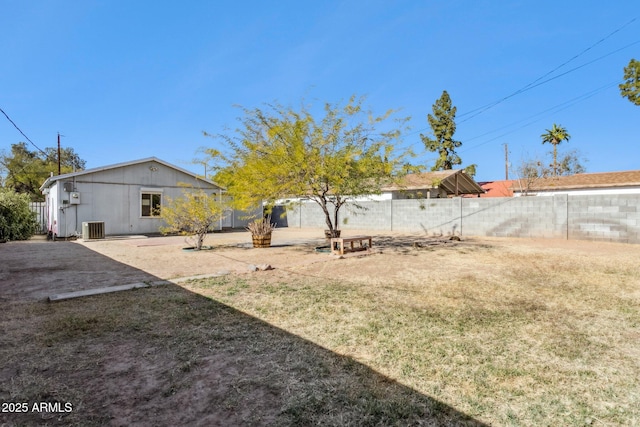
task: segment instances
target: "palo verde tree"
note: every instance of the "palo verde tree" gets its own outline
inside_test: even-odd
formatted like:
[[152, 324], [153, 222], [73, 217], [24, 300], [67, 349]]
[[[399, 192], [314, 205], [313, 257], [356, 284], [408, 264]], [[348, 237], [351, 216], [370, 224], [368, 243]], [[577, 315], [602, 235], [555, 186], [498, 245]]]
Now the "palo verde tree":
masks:
[[624, 69], [624, 82], [619, 85], [621, 95], [636, 105], [640, 105], [640, 61], [636, 61], [635, 59], [631, 59], [628, 65]]
[[221, 219], [225, 214], [226, 206], [223, 200], [212, 195], [207, 194], [204, 190], [185, 187], [182, 196], [174, 199], [167, 197], [165, 205], [162, 208], [161, 215], [167, 226], [160, 227], [160, 231], [164, 234], [176, 233], [187, 236], [187, 242], [193, 246], [196, 250], [201, 250], [205, 239], [212, 226]]
[[378, 116], [362, 108], [363, 98], [353, 97], [344, 105], [325, 104], [322, 116], [317, 118], [305, 105], [298, 110], [277, 105], [269, 105], [265, 108], [243, 109], [244, 115], [240, 120], [241, 125], [234, 136], [220, 136], [232, 152], [224, 158], [225, 164], [215, 177], [216, 181], [226, 187], [236, 207], [247, 210], [264, 202], [270, 206], [283, 199], [306, 200], [316, 202], [324, 212], [326, 225], [332, 236], [337, 236], [339, 211], [346, 203], [361, 195], [380, 194], [382, 186], [409, 169], [404, 160], [409, 153], [396, 153], [395, 147], [406, 127], [407, 118], [400, 118], [393, 122], [394, 110]]
[[[47, 148], [43, 151], [31, 151], [24, 142], [11, 145], [10, 153], [4, 152], [0, 153], [0, 172], [4, 175], [3, 186], [19, 193], [28, 194], [32, 201], [44, 200], [39, 188], [51, 173], [57, 173], [58, 169], [57, 148]], [[60, 157], [61, 173], [67, 173], [84, 169], [85, 163], [72, 148], [62, 148]]]
[[565, 128], [561, 126], [554, 123], [551, 129], [546, 129], [545, 133], [541, 135], [542, 143], [549, 143], [553, 145], [553, 161], [552, 168], [554, 177], [559, 175], [559, 164], [557, 160], [557, 146], [564, 141], [568, 141], [571, 137]]
[[[455, 116], [458, 108], [452, 105], [451, 98], [445, 89], [439, 99], [433, 104], [432, 108], [433, 114], [428, 114], [427, 118], [432, 131], [433, 138], [420, 134], [421, 139], [428, 151], [437, 152], [439, 156], [435, 164], [431, 169], [432, 171], [453, 169], [453, 167], [462, 163], [462, 161], [456, 151], [463, 143], [454, 139], [454, 135], [456, 131]], [[465, 170], [473, 176], [476, 170], [476, 164], [468, 166]]]

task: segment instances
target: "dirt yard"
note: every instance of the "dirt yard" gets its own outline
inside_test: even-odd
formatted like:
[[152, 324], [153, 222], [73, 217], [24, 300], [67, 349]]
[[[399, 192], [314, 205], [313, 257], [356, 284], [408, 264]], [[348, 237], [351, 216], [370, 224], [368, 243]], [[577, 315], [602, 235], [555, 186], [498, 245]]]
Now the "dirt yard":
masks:
[[271, 249], [252, 249], [250, 233], [243, 231], [211, 234], [204, 243], [213, 249], [196, 252], [183, 250], [187, 245], [181, 236], [157, 237], [136, 236], [92, 241], [47, 241], [39, 236], [29, 241], [0, 244], [0, 301], [23, 300], [43, 300], [54, 294], [142, 282], [150, 282], [219, 273], [241, 273], [249, 271], [249, 265], [267, 263], [281, 267], [327, 260], [326, 254], [316, 254], [314, 247], [325, 244], [320, 230], [282, 230], [275, 231]]
[[[637, 375], [637, 316], [640, 245], [533, 239], [467, 238], [457, 241], [414, 234], [366, 232], [344, 234], [373, 234], [374, 250], [337, 257], [315, 250], [326, 243], [320, 230], [279, 229], [274, 234], [271, 248], [253, 249], [247, 232], [215, 233], [205, 243], [213, 248], [199, 252], [185, 251], [183, 237], [122, 238], [100, 241], [50, 242], [38, 240], [0, 244], [0, 300], [5, 307], [0, 317], [0, 402], [69, 402], [74, 410], [16, 414], [0, 413], [0, 425], [469, 425], [590, 424], [596, 415], [611, 424], [632, 419], [638, 386], [623, 382]], [[142, 292], [124, 292], [53, 303], [44, 302], [53, 294], [141, 282], [147, 283], [218, 274], [227, 279], [180, 281], [180, 286], [161, 286]], [[424, 347], [424, 330], [400, 332], [417, 322], [428, 322], [432, 331], [444, 330]], [[606, 407], [619, 391], [630, 397], [615, 398], [628, 411], [617, 413]], [[620, 325], [620, 318], [633, 325], [608, 336], [612, 324]], [[582, 412], [574, 420], [570, 401], [576, 394]], [[544, 391], [553, 401], [529, 408]], [[554, 357], [554, 369], [548, 370], [549, 354]], [[444, 350], [455, 344], [453, 358]], [[264, 264], [274, 270], [253, 271]], [[537, 386], [550, 388], [529, 395]], [[495, 366], [502, 360], [511, 371]]]
[[[315, 274], [326, 274], [328, 278], [335, 276], [337, 265], [342, 274], [347, 273], [348, 267], [345, 263], [337, 264], [337, 258], [314, 249], [327, 244], [320, 229], [277, 229], [272, 239], [272, 247], [267, 249], [253, 249], [249, 232], [240, 231], [211, 234], [204, 243], [212, 248], [198, 252], [183, 250], [187, 245], [181, 236], [159, 237], [135, 236], [124, 238], [90, 241], [50, 242], [38, 237], [29, 241], [0, 244], [0, 301], [23, 300], [43, 300], [52, 295], [68, 292], [141, 282], [149, 283], [166, 280], [218, 274], [247, 274], [252, 266], [269, 265], [275, 269], [286, 270], [303, 270]], [[414, 255], [393, 260], [393, 269], [380, 265], [380, 258], [357, 262], [357, 274], [370, 280], [386, 281], [395, 277], [419, 278], [433, 270], [432, 262], [417, 262], [416, 257], [426, 255], [434, 248], [475, 247], [484, 245], [517, 247], [524, 251], [544, 248], [562, 254], [591, 254], [614, 257], [638, 256], [640, 245], [611, 244], [576, 241], [537, 239], [465, 238], [458, 242], [442, 238], [426, 237], [420, 234], [390, 233], [363, 230], [357, 232], [345, 232], [345, 236], [352, 235], [374, 235], [373, 253], [403, 253]], [[491, 258], [480, 263], [476, 262], [466, 265], [459, 261], [454, 271], [472, 271], [491, 269]], [[345, 254], [345, 258], [362, 257], [366, 253]]]

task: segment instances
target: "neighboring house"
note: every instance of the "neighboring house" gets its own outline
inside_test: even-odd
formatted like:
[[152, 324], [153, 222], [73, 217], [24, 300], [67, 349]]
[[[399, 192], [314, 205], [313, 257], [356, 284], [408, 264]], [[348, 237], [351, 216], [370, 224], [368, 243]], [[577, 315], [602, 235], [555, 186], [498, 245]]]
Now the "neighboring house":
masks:
[[485, 192], [464, 170], [459, 169], [457, 170], [450, 170], [419, 173], [406, 175], [397, 183], [382, 188], [382, 195], [377, 200], [394, 199], [420, 199], [443, 198], [467, 195], [473, 195], [476, 197]]
[[[55, 237], [63, 238], [82, 235], [84, 222], [96, 223], [102, 227], [103, 235], [124, 235], [158, 233], [163, 223], [161, 216], [162, 208], [168, 198], [179, 198], [187, 186], [203, 190], [209, 195], [221, 199], [223, 190], [219, 185], [176, 166], [154, 157], [143, 159], [50, 177], [43, 184], [40, 189], [45, 194], [48, 232]], [[230, 212], [217, 228], [240, 226], [236, 212]]]
[[588, 173], [565, 176], [542, 178], [530, 180], [523, 179], [514, 181], [512, 187], [515, 196], [550, 196], [558, 194], [592, 195], [593, 194], [640, 194], [640, 170], [636, 171], [609, 172], [603, 173]]
[[512, 180], [500, 180], [496, 181], [480, 182], [478, 183], [485, 192], [478, 197], [485, 198], [508, 197], [513, 197], [513, 191], [512, 189], [514, 181]]

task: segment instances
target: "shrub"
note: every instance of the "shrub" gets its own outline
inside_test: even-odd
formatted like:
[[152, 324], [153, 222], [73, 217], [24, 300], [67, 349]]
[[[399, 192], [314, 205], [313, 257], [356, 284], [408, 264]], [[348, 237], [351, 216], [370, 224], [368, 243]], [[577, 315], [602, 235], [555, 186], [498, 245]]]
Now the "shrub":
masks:
[[177, 233], [188, 236], [188, 243], [193, 245], [197, 250], [202, 249], [203, 243], [207, 234], [213, 225], [225, 215], [225, 204], [208, 195], [202, 190], [185, 189], [181, 198], [173, 199], [167, 198], [167, 204], [162, 209], [162, 216], [167, 226], [159, 228], [163, 234]]
[[12, 190], [0, 189], [0, 242], [29, 239], [37, 231], [37, 225], [36, 214], [30, 210], [29, 204], [30, 199], [28, 194], [18, 194]]

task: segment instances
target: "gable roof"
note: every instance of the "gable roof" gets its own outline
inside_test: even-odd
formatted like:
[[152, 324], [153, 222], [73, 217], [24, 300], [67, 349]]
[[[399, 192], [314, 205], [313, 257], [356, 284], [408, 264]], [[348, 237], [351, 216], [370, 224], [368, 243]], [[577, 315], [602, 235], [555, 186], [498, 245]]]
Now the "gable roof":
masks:
[[451, 170], [427, 172], [406, 175], [397, 183], [382, 188], [382, 191], [401, 191], [420, 190], [434, 188], [442, 188], [449, 194], [456, 194], [456, 189], [458, 194], [480, 194], [485, 192], [462, 168], [456, 170]]
[[[634, 171], [609, 172], [601, 173], [588, 173], [538, 179], [531, 185], [528, 191], [574, 190], [583, 189], [640, 187], [640, 170]], [[513, 191], [520, 192], [526, 187], [524, 178], [519, 181], [515, 180], [512, 187]]]
[[218, 187], [224, 188], [211, 180], [199, 176], [193, 173], [156, 157], [150, 157], [142, 159], [94, 168], [84, 170], [70, 173], [53, 176], [47, 178], [40, 188], [41, 191], [49, 187], [58, 181], [99, 172], [135, 165], [148, 162], [155, 162], [172, 169], [176, 170], [193, 177], [194, 178]]

